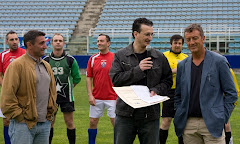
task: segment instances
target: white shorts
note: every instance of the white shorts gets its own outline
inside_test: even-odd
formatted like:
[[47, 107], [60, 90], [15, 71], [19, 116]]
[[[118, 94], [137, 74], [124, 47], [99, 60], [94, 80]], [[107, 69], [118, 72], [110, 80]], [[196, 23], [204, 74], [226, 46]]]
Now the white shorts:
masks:
[[94, 118], [99, 118], [103, 116], [105, 107], [106, 107], [107, 111], [107, 115], [111, 118], [115, 118], [116, 114], [115, 115], [116, 104], [116, 100], [97, 100], [96, 98], [95, 102], [96, 100], [96, 105], [94, 106], [90, 105], [89, 117]]

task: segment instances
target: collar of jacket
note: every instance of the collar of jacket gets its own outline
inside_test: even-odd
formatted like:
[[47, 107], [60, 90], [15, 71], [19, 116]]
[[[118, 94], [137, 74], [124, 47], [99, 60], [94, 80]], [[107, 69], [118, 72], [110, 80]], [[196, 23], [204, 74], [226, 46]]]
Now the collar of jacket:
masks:
[[[135, 55], [135, 53], [133, 49], [133, 43], [129, 44], [126, 48], [127, 50], [126, 54], [127, 56], [134, 55]], [[158, 58], [158, 56], [156, 50], [152, 48], [150, 48], [151, 57]]]

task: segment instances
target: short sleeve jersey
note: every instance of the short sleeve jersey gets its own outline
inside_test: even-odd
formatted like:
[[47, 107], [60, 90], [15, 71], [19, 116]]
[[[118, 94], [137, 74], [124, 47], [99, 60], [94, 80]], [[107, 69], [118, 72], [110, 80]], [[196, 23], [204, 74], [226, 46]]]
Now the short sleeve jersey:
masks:
[[115, 55], [111, 52], [106, 53], [108, 54], [104, 54], [98, 53], [90, 57], [87, 67], [87, 72], [86, 76], [88, 77], [92, 77], [93, 79], [93, 95], [95, 99], [104, 100], [116, 100], [117, 96], [112, 87], [113, 87], [112, 81], [111, 80], [109, 76], [109, 72], [111, 67], [114, 56]]
[[[163, 53], [168, 60], [169, 64], [171, 68], [172, 69], [177, 68], [177, 64], [181, 61], [187, 57], [189, 56], [183, 53], [177, 54], [172, 53], [174, 52], [168, 51], [166, 52]], [[173, 84], [171, 88], [171, 89], [175, 89], [176, 85], [176, 74], [173, 74], [172, 79], [173, 77]]]
[[18, 48], [14, 51], [12, 51], [9, 49], [2, 52], [1, 52], [0, 56], [1, 54], [0, 67], [0, 72], [2, 72], [4, 76], [4, 74], [9, 64], [14, 60], [24, 54], [25, 54], [26, 50], [21, 48]]

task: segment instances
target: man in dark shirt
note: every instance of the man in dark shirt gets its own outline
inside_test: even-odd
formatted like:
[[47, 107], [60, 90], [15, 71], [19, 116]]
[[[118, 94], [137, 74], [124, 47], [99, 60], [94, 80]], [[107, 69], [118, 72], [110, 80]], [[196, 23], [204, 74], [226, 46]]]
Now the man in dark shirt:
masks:
[[[153, 23], [149, 20], [145, 18], [139, 18], [134, 21], [132, 28], [132, 33], [134, 40], [134, 42], [128, 46], [116, 52], [113, 60], [111, 69], [109, 74], [114, 86], [118, 87], [122, 86], [137, 85], [143, 85], [147, 86], [150, 90], [151, 96], [158, 94], [161, 95], [167, 95], [168, 90], [172, 87], [172, 73], [168, 61], [164, 55], [160, 52], [154, 49], [146, 50], [146, 46], [150, 44], [153, 36]], [[125, 103], [122, 99], [118, 97], [116, 107], [116, 114], [114, 130], [114, 144], [132, 144], [137, 134], [140, 142], [140, 143], [147, 144], [158, 144], [159, 138], [159, 127], [160, 109], [160, 105], [156, 104], [151, 106], [135, 109]]]
[[[174, 119], [175, 130], [178, 137], [182, 135], [183, 137], [184, 144], [191, 144], [195, 143], [202, 144], [204, 143], [209, 144], [225, 144], [225, 137], [223, 129], [225, 123], [227, 123], [234, 107], [234, 103], [237, 99], [237, 94], [232, 76], [230, 70], [229, 64], [225, 57], [208, 50], [204, 47], [204, 42], [205, 38], [202, 27], [197, 24], [191, 24], [184, 31], [185, 40], [192, 55], [180, 62], [177, 67], [176, 87], [175, 96], [175, 105], [176, 111]], [[222, 96], [224, 92], [226, 96]]]

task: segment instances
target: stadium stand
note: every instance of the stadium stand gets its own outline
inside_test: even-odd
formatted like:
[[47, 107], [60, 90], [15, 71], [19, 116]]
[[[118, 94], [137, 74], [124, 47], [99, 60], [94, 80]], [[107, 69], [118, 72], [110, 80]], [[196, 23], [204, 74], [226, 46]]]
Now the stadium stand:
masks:
[[[68, 41], [72, 34], [78, 20], [84, 7], [87, 0], [2, 0], [0, 6], [0, 39], [4, 39], [5, 34], [10, 30], [16, 30], [21, 38], [22, 34], [30, 29], [36, 29], [44, 31], [50, 37], [57, 32], [62, 33], [68, 39], [65, 41]], [[1, 51], [7, 48], [3, 41], [0, 41], [0, 51]], [[49, 47], [49, 52], [51, 51], [51, 47]]]
[[[169, 39], [172, 34], [183, 34], [183, 31], [186, 26], [192, 23], [197, 23], [201, 24], [205, 31], [207, 37], [205, 45], [211, 49], [217, 49], [224, 53], [235, 54], [240, 50], [235, 50], [240, 48], [240, 0], [204, 0], [200, 1], [192, 0], [164, 0], [160, 1], [156, 0], [150, 0], [146, 1], [140, 0], [107, 0], [104, 8], [96, 28], [92, 29], [89, 34], [90, 38], [90, 46], [88, 52], [90, 54], [94, 53], [94, 49], [97, 49], [96, 43], [94, 38], [101, 33], [108, 33], [112, 38], [111, 51], [115, 51], [120, 47], [119, 43], [123, 46], [125, 46], [132, 42], [131, 31], [131, 27], [134, 20], [138, 17], [145, 17], [153, 21], [155, 30], [155, 36], [152, 42], [151, 46], [158, 49], [163, 52], [170, 48]], [[190, 53], [186, 45], [184, 45], [183, 52]]]
[[[114, 52], [121, 48], [126, 46], [133, 41], [131, 34], [131, 27], [134, 19], [141, 17], [145, 17], [153, 21], [154, 25], [154, 37], [151, 46], [163, 52], [170, 48], [169, 41], [170, 36], [174, 34], [179, 34], [183, 35], [184, 28], [191, 23], [198, 23], [202, 25], [205, 31], [206, 37], [206, 46], [210, 49], [216, 49], [227, 54], [240, 54], [240, 0], [204, 0], [200, 1], [194, 0], [111, 0], [1, 0], [0, 9], [0, 51], [7, 48], [4, 42], [4, 37], [7, 31], [14, 30], [18, 32], [21, 36], [30, 29], [38, 29], [46, 32], [50, 38], [54, 32], [63, 33], [68, 42], [74, 39], [73, 43], [74, 47], [69, 49], [72, 51], [71, 55], [80, 54], [86, 54], [90, 55], [97, 52], [96, 37], [101, 33], [109, 34], [112, 40], [111, 51]], [[183, 51], [189, 53], [185, 43]], [[86, 29], [87, 26], [92, 29]], [[49, 53], [52, 47], [49, 47]], [[84, 38], [76, 39], [80, 37]]]

